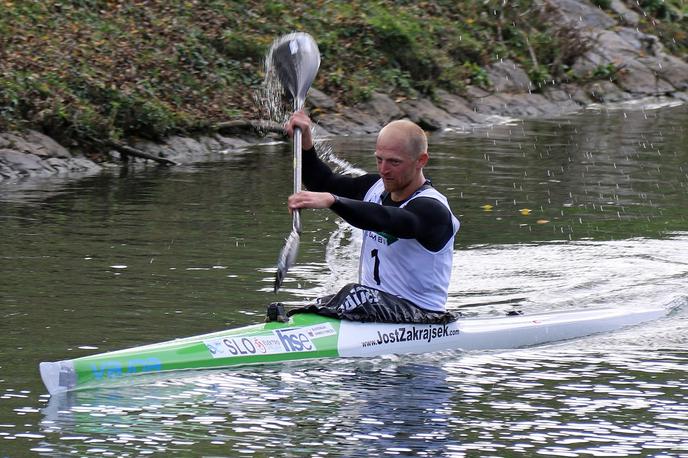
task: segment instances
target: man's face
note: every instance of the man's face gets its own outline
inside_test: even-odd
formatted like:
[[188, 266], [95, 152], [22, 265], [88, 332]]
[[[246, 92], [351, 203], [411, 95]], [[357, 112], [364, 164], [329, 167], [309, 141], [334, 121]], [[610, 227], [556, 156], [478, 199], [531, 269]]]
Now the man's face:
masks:
[[415, 159], [409, 154], [404, 151], [404, 145], [399, 141], [393, 138], [382, 137], [378, 141], [376, 147], [375, 155], [377, 163], [377, 170], [383, 180], [385, 190], [391, 193], [400, 192], [406, 189], [414, 180], [418, 175], [421, 168], [419, 159]]

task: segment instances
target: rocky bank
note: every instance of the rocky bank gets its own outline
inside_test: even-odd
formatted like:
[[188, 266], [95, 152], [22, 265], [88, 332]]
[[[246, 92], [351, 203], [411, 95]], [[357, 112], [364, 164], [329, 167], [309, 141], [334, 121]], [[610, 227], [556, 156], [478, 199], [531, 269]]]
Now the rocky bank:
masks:
[[[384, 94], [376, 93], [366, 102], [356, 106], [342, 106], [316, 88], [309, 93], [308, 104], [312, 116], [318, 125], [320, 134], [343, 135], [376, 133], [386, 122], [407, 117], [429, 131], [445, 129], [466, 130], [495, 123], [497, 119], [550, 117], [578, 111], [593, 103], [612, 103], [648, 97], [662, 97], [684, 102], [688, 100], [688, 61], [667, 53], [657, 37], [637, 31], [638, 15], [618, 0], [612, 1], [610, 11], [604, 11], [583, 0], [543, 0], [541, 7], [545, 17], [571, 38], [571, 46], [583, 46], [586, 51], [576, 58], [571, 70], [574, 84], [553, 85], [548, 82], [532, 82], [522, 67], [507, 59], [487, 67], [489, 90], [471, 86], [461, 95], [439, 90], [430, 98], [395, 100]], [[22, 133], [0, 133], [0, 181], [33, 176], [93, 172], [101, 168], [99, 163], [76, 154], [40, 132], [31, 131]], [[268, 135], [275, 137], [274, 125], [261, 135], [256, 121], [223, 125], [214, 133], [196, 138], [173, 136], [160, 143], [131, 140], [128, 145], [112, 149], [107, 156], [109, 160], [118, 160], [128, 156], [126, 148], [131, 147], [136, 152], [176, 163], [199, 161], [217, 153], [227, 153], [261, 141]], [[599, 69], [605, 69], [610, 73], [600, 80]]]

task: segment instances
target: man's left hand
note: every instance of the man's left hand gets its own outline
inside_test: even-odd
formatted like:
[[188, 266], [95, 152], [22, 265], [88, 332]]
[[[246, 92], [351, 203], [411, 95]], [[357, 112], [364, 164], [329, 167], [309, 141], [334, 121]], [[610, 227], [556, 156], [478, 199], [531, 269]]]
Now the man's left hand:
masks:
[[302, 191], [291, 195], [288, 199], [288, 207], [291, 212], [296, 209], [307, 208], [316, 209], [329, 208], [335, 202], [335, 198], [331, 193], [323, 192], [318, 192]]

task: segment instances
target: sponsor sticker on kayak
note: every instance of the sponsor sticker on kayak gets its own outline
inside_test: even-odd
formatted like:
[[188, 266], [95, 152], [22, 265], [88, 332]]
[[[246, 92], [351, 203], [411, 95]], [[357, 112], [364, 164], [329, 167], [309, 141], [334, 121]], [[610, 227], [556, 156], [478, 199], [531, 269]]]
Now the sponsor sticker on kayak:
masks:
[[295, 328], [274, 329], [270, 334], [250, 336], [232, 336], [210, 339], [203, 341], [213, 358], [222, 358], [261, 355], [279, 354], [295, 352], [309, 352], [317, 349], [312, 339], [336, 335], [336, 331], [330, 323], [322, 323], [317, 325]]
[[390, 353], [416, 353], [446, 348], [447, 341], [455, 339], [460, 335], [460, 331], [456, 323], [442, 324], [379, 324], [372, 326], [362, 323], [343, 321], [340, 330], [340, 335], [338, 346], [340, 356], [352, 357], [359, 356], [366, 356]]

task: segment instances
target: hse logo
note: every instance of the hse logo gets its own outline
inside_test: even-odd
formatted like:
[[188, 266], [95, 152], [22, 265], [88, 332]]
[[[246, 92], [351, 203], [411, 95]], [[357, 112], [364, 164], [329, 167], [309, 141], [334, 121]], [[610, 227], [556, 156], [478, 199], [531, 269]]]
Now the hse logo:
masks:
[[91, 363], [91, 370], [93, 375], [96, 380], [121, 377], [127, 375], [145, 372], [158, 371], [162, 370], [162, 363], [158, 358], [150, 357], [148, 358], [137, 358], [123, 361], [115, 360], [106, 361], [98, 363]]
[[273, 331], [280, 341], [285, 352], [294, 352], [313, 351], [315, 348], [308, 334], [308, 330], [295, 328], [286, 328], [288, 329], [276, 330]]

